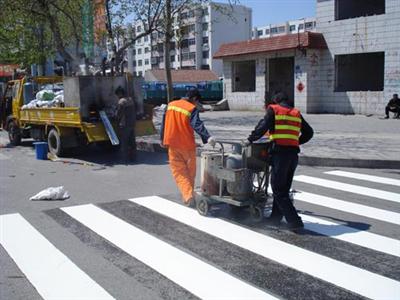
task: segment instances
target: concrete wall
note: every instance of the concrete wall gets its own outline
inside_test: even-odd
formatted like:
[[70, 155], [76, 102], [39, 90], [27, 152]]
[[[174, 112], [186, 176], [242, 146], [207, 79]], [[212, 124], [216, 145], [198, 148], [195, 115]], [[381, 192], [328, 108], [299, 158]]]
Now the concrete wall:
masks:
[[[320, 74], [314, 81], [316, 95], [320, 95], [321, 99], [307, 97], [307, 112], [316, 112], [368, 114], [383, 114], [385, 105], [394, 93], [400, 93], [400, 5], [399, 0], [386, 0], [386, 14], [335, 21], [335, 0], [317, 0], [317, 32], [323, 33], [329, 50], [322, 52], [319, 61], [319, 70]], [[385, 66], [384, 91], [367, 91], [335, 92], [335, 68], [334, 61], [335, 55], [374, 52], [385, 52]]]
[[[212, 9], [210, 9], [210, 18], [211, 22], [209, 25], [210, 27], [209, 36], [210, 58], [212, 58], [219, 48], [221, 44], [226, 43], [247, 40], [251, 39], [252, 23], [252, 11], [250, 8], [240, 5], [233, 6], [233, 11], [230, 5], [218, 3], [217, 2], [218, 8], [214, 8], [214, 4], [211, 4]], [[211, 64], [210, 66], [211, 70], [219, 76], [222, 76], [223, 70], [223, 64], [221, 60], [211, 59]]]

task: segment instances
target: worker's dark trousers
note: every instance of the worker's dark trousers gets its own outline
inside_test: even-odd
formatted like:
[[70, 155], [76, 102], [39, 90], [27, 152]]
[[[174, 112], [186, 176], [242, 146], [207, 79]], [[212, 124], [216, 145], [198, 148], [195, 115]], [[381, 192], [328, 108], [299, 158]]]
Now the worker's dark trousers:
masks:
[[119, 158], [121, 162], [126, 163], [127, 163], [136, 159], [136, 145], [135, 138], [134, 129], [130, 127], [125, 128], [125, 127], [121, 128], [120, 126], [119, 131], [120, 146], [119, 153]]
[[272, 169], [271, 172], [271, 185], [273, 192], [273, 203], [272, 212], [270, 217], [274, 219], [281, 220], [283, 215], [288, 223], [297, 223], [301, 221], [301, 219], [298, 215], [290, 199], [289, 194], [294, 174], [298, 163], [298, 154], [289, 152], [287, 153], [273, 153], [271, 160]]

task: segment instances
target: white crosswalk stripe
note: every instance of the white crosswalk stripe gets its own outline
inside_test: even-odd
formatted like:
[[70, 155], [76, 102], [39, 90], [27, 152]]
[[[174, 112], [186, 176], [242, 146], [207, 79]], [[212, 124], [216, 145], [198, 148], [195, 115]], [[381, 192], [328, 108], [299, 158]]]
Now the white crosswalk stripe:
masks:
[[167, 216], [202, 231], [239, 246], [252, 252], [318, 278], [366, 297], [373, 299], [394, 299], [398, 297], [400, 288], [400, 282], [394, 280], [332, 259], [258, 233], [253, 231], [219, 219], [205, 218], [199, 215], [196, 211], [158, 197], [150, 197], [131, 199], [131, 201], [146, 207], [156, 212]]
[[344, 183], [339, 182], [305, 175], [299, 175], [294, 177], [294, 180], [300, 182], [316, 185], [324, 187], [362, 195], [395, 202], [400, 203], [400, 194], [395, 193], [376, 189]]
[[375, 176], [371, 175], [357, 173], [338, 170], [334, 170], [334, 171], [323, 172], [326, 174], [338, 176], [355, 179], [367, 181], [384, 184], [398, 186], [400, 186], [400, 180], [395, 179], [391, 178]]
[[22, 271], [44, 299], [74, 299], [79, 300], [86, 299], [88, 300], [115, 299], [110, 295], [55, 247], [19, 214], [1, 215], [0, 218], [1, 231], [0, 238], [0, 243], [17, 264]]
[[[170, 245], [123, 221], [100, 209], [92, 205], [63, 208], [65, 212], [134, 257], [138, 259], [199, 297], [203, 299], [276, 299], [276, 298], [233, 277]], [[230, 287], [227, 289], [220, 289], [221, 286]]]

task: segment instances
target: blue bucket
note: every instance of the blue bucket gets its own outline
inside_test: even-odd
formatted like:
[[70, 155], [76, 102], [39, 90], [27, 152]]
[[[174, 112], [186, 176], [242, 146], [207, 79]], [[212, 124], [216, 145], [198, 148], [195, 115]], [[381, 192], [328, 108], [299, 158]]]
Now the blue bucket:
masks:
[[47, 160], [48, 145], [47, 142], [36, 142], [32, 144], [35, 146], [36, 155], [36, 159], [41, 160]]

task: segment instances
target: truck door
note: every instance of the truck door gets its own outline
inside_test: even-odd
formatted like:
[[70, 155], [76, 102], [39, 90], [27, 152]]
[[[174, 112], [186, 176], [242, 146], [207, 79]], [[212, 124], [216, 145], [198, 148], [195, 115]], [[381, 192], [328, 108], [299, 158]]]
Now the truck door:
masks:
[[2, 128], [6, 128], [6, 124], [7, 118], [8, 116], [12, 115], [12, 108], [13, 94], [13, 90], [14, 82], [8, 82], [2, 95], [0, 95], [0, 124]]

